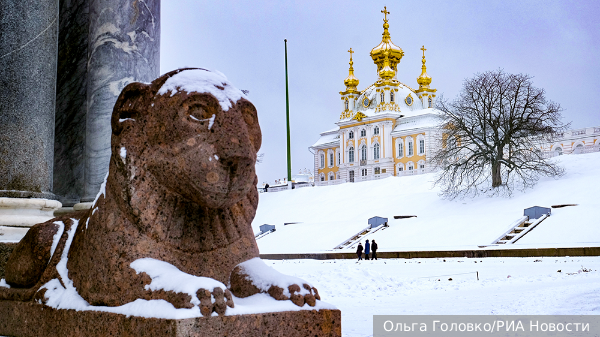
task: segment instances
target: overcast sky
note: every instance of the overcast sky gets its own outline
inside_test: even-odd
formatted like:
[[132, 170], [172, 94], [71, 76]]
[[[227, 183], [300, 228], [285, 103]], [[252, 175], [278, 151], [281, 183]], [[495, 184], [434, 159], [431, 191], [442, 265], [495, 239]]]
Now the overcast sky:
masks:
[[546, 89], [548, 98], [561, 104], [566, 122], [572, 122], [573, 128], [600, 126], [600, 110], [598, 106], [600, 87], [599, 51], [600, 47], [600, 1], [489, 1], [378, 1], [224, 1], [170, 0], [161, 3], [161, 73], [188, 66], [220, 70], [237, 88], [249, 90], [251, 100], [257, 108], [263, 136], [264, 163], [257, 165], [258, 182], [271, 182], [286, 175], [284, 39], [288, 39], [288, 58], [292, 155], [292, 174], [303, 168], [313, 169], [313, 158], [308, 149], [319, 137], [319, 133], [334, 128], [341, 109], [339, 92], [345, 89], [343, 81], [348, 74], [349, 48], [354, 50], [354, 70], [361, 90], [376, 81], [376, 67], [368, 54], [381, 40], [383, 19], [382, 8], [388, 6], [391, 40], [404, 50], [405, 55], [398, 66], [398, 80], [417, 89], [416, 77], [420, 74], [422, 45], [426, 46], [427, 72], [432, 78], [431, 87], [450, 99], [457, 95], [464, 79], [476, 73], [501, 68], [510, 73], [524, 73], [534, 76], [534, 85]]

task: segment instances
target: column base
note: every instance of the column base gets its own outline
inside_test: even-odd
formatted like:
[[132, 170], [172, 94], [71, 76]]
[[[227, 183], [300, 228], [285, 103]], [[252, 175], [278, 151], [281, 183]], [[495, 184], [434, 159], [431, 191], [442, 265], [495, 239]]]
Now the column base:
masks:
[[87, 210], [91, 209], [94, 203], [92, 202], [80, 202], [82, 203], [78, 203], [73, 206], [73, 210], [76, 211]]
[[62, 204], [56, 200], [40, 199], [8, 198], [4, 197], [0, 197], [0, 226], [17, 227], [30, 227], [38, 223], [41, 223], [54, 218], [53, 212], [58, 209], [61, 208]]

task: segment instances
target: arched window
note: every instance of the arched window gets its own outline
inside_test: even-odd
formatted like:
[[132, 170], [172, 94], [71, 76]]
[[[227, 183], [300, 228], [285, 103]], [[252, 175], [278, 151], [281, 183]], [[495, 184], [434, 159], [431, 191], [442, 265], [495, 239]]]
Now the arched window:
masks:
[[348, 137], [349, 139], [353, 139], [354, 137], [353, 131], [350, 131]]
[[382, 92], [380, 93], [381, 103], [384, 103], [385, 102], [384, 97], [384, 92]]
[[378, 143], [374, 144], [374, 149], [373, 147], [374, 153], [374, 159], [379, 159], [380, 157], [380, 147]]
[[323, 168], [324, 168], [325, 164], [324, 161], [325, 161], [324, 157], [325, 158], [324, 154], [320, 154], [320, 167]]
[[379, 133], [379, 128], [377, 125], [374, 129], [374, 135], [378, 135]]
[[398, 144], [398, 158], [400, 158], [404, 156], [403, 150], [403, 146], [402, 139], [399, 139], [400, 142]]
[[330, 173], [329, 178], [329, 180], [334, 180], [335, 178], [334, 179], [334, 174], [332, 173]]
[[394, 102], [394, 93], [392, 90], [390, 93], [390, 101], [393, 102]]
[[364, 129], [363, 128], [360, 132], [360, 136], [362, 137], [366, 137], [366, 130]]
[[432, 108], [432, 99], [430, 96], [428, 99], [428, 107], [431, 108]]
[[321, 181], [325, 181], [325, 176], [322, 174], [321, 173], [320, 180]]
[[413, 164], [414, 163], [409, 163], [408, 166], [408, 170], [411, 171], [414, 169]]
[[349, 110], [349, 104], [348, 100], [345, 100], [345, 110]]
[[420, 140], [419, 141], [419, 154], [421, 154], [421, 155], [425, 153], [425, 149], [424, 140], [422, 139]]
[[577, 154], [581, 154], [583, 150], [583, 146], [582, 144], [578, 144], [575, 148], [574, 153]]
[[562, 149], [561, 147], [557, 147], [556, 149], [555, 147], [555, 153], [556, 151], [557, 155], [562, 155], [563, 153], [562, 154]]
[[410, 141], [408, 143], [408, 156], [412, 156], [413, 154], [413, 143], [414, 142]]
[[350, 147], [348, 152], [349, 158], [349, 162], [354, 162], [354, 148], [352, 147]]
[[363, 145], [361, 148], [361, 160], [367, 160], [367, 149], [366, 145]]
[[404, 168], [402, 163], [399, 163], [398, 166], [398, 172], [403, 172]]
[[335, 153], [331, 152], [329, 154], [329, 164], [330, 166], [334, 166], [334, 154]]

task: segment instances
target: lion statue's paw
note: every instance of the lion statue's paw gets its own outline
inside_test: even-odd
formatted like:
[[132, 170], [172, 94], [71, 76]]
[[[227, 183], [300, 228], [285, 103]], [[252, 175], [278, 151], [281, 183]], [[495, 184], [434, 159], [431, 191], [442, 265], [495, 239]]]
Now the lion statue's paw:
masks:
[[303, 307], [306, 303], [310, 306], [315, 306], [320, 297], [317, 289], [305, 281], [299, 278], [283, 274], [268, 266], [258, 257], [244, 262], [237, 265], [232, 272], [230, 278], [230, 287], [234, 295], [241, 298], [247, 297], [259, 293], [266, 293], [277, 300], [290, 300], [295, 304]]
[[233, 308], [234, 304], [231, 292], [227, 288], [215, 287], [212, 291], [202, 288], [197, 291], [197, 296], [200, 301], [200, 310], [203, 316], [208, 317], [214, 312], [220, 315], [224, 315], [226, 311], [227, 307]]

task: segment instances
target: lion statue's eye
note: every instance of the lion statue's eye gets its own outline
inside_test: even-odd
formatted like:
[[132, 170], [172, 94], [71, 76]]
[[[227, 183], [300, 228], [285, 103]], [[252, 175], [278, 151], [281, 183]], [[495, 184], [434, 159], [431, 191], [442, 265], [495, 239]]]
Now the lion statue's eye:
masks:
[[212, 109], [208, 109], [205, 107], [197, 105], [194, 105], [189, 107], [188, 112], [191, 119], [195, 121], [204, 121], [212, 118], [215, 113]]

